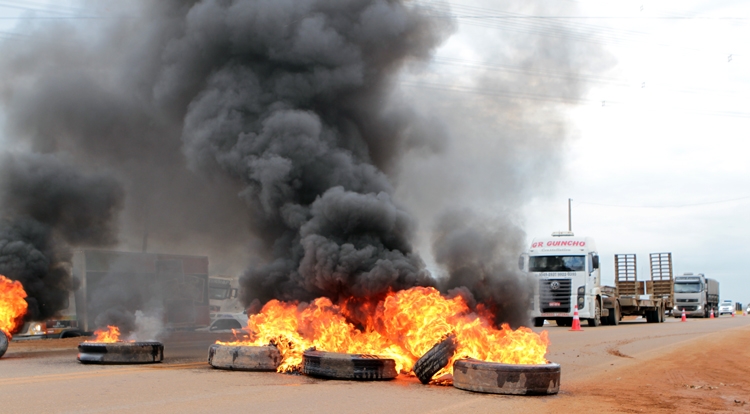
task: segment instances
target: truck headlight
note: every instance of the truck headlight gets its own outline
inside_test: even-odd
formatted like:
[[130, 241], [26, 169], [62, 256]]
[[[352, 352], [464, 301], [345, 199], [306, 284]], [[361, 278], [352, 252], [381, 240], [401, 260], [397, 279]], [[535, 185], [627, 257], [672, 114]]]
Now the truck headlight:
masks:
[[701, 310], [702, 308], [701, 304], [700, 306], [699, 304], [697, 307], [697, 310]]
[[577, 306], [579, 310], [583, 309], [585, 306], [585, 296], [584, 298], [585, 292], [585, 286], [581, 286], [577, 288]]
[[43, 327], [41, 323], [35, 323], [31, 325], [30, 330], [31, 334], [36, 335], [43, 334], [45, 333]]

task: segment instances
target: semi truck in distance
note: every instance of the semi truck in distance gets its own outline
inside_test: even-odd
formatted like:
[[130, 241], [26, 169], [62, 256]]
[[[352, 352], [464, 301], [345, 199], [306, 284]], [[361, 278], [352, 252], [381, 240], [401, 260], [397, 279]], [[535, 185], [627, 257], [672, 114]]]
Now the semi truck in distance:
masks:
[[719, 282], [713, 279], [707, 278], [702, 274], [685, 273], [682, 275], [676, 276], [674, 285], [675, 297], [675, 303], [671, 313], [675, 317], [680, 317], [684, 309], [686, 316], [701, 317], [709, 317], [712, 311], [717, 317], [719, 314]]
[[649, 323], [664, 322], [664, 313], [673, 307], [674, 290], [671, 253], [654, 253], [650, 254], [651, 272], [650, 280], [638, 280], [636, 256], [632, 254], [615, 255], [615, 286], [602, 286], [599, 257], [594, 240], [589, 237], [575, 237], [572, 232], [554, 232], [550, 238], [534, 238], [529, 250], [519, 258], [519, 268], [532, 278], [533, 292], [530, 308], [534, 326], [543, 326], [545, 320], [554, 321], [560, 326], [570, 326], [577, 305], [580, 321], [587, 321], [589, 326], [618, 325], [623, 316], [637, 315], [644, 316]]
[[244, 309], [240, 301], [239, 294], [239, 280], [235, 277], [220, 275], [213, 275], [209, 277], [209, 295], [210, 317], [212, 322], [221, 317], [232, 316], [243, 313]]
[[554, 232], [551, 237], [534, 239], [528, 252], [521, 255], [518, 266], [533, 279], [534, 290], [531, 314], [535, 326], [542, 326], [545, 320], [554, 321], [561, 326], [571, 326], [576, 304], [580, 320], [588, 322], [589, 326], [597, 326], [601, 324], [602, 318], [608, 316], [603, 310], [600, 280], [599, 258], [594, 240], [588, 237], [575, 237], [572, 232]]

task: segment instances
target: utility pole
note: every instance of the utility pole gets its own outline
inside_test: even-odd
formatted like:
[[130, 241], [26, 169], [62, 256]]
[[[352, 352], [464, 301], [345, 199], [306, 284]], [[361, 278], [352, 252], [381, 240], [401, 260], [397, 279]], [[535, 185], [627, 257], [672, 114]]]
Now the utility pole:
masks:
[[568, 200], [568, 231], [571, 232], [572, 232], [572, 212], [571, 210], [572, 200], [570, 197]]

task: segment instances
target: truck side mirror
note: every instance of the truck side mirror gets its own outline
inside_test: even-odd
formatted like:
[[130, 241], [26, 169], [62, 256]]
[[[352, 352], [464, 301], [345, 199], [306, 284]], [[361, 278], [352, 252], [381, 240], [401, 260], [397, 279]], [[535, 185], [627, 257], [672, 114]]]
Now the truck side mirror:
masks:
[[592, 256], [592, 261], [593, 269], [599, 269], [599, 256], [595, 254], [593, 255]]
[[524, 271], [526, 271], [526, 259], [528, 256], [528, 254], [524, 253], [519, 256], [518, 263], [519, 270]]

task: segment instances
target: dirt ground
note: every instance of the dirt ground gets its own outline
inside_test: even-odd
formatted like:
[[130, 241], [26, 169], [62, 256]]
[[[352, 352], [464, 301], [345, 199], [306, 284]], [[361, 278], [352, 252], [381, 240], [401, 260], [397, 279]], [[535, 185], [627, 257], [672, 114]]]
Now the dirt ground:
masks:
[[[673, 321], [663, 325], [643, 324], [587, 329], [581, 333], [570, 332], [565, 328], [549, 328], [555, 344], [550, 358], [561, 364], [564, 373], [559, 395], [534, 397], [479, 394], [442, 386], [423, 386], [415, 378], [401, 377], [394, 381], [370, 383], [322, 380], [281, 374], [229, 372], [211, 369], [205, 362], [205, 350], [213, 338], [202, 338], [197, 345], [193, 336], [183, 344], [179, 338], [168, 344], [170, 357], [161, 365], [132, 367], [110, 366], [83, 366], [75, 361], [75, 349], [83, 338], [12, 342], [0, 373], [0, 399], [5, 407], [0, 412], [26, 412], [28, 400], [41, 393], [47, 397], [37, 401], [39, 411], [52, 413], [168, 412], [247, 412], [248, 406], [259, 412], [372, 412], [449, 413], [453, 412], [494, 413], [502, 411], [516, 413], [697, 413], [750, 412], [750, 320], [744, 319], [698, 320], [683, 324]], [[108, 394], [110, 403], [76, 397], [82, 388], [95, 395]]]
[[[715, 335], [696, 339], [666, 352], [658, 351], [637, 363], [614, 369], [584, 380], [574, 381], [563, 385], [559, 399], [560, 404], [554, 404], [554, 411], [567, 408], [576, 409], [580, 412], [646, 413], [691, 413], [750, 412], [750, 331], [744, 329], [720, 332]], [[613, 355], [617, 355], [618, 350], [612, 349]], [[585, 408], [597, 407], [594, 411]], [[630, 358], [621, 354], [622, 358]]]

